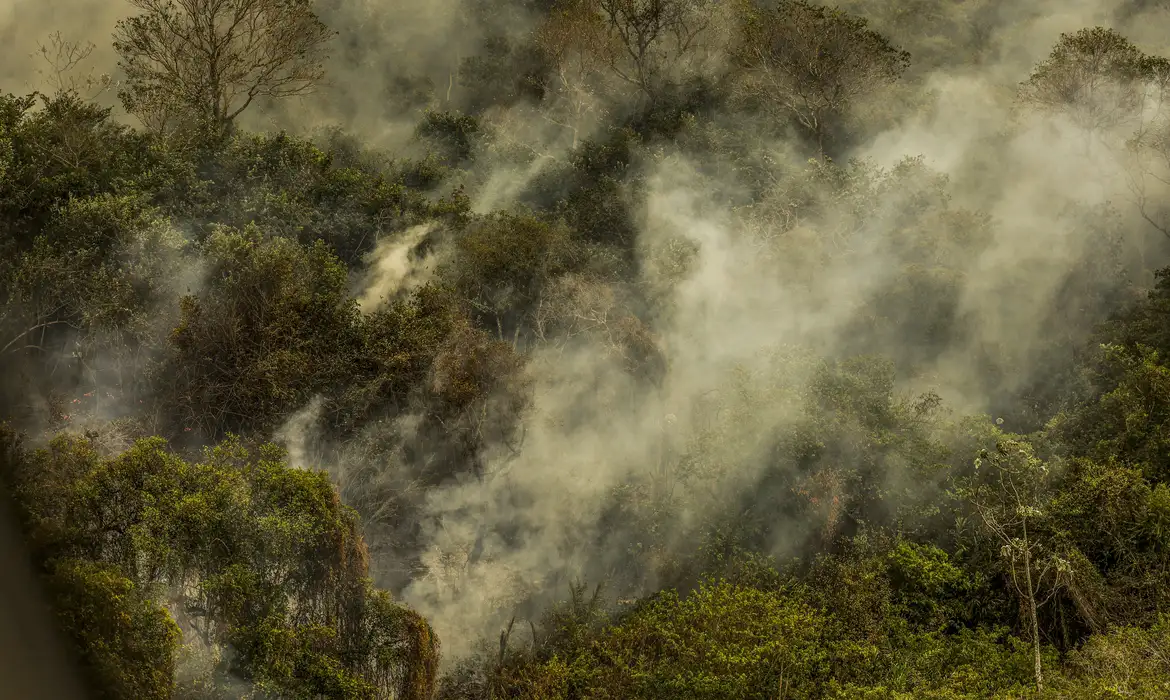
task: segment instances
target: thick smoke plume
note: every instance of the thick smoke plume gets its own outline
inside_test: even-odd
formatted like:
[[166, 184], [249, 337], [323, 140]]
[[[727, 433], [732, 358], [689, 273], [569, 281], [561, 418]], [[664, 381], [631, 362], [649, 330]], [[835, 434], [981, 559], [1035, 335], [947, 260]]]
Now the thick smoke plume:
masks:
[[[403, 599], [433, 622], [448, 658], [460, 658], [515, 613], [530, 614], [571, 580], [617, 578], [639, 543], [608, 527], [614, 501], [635, 485], [651, 484], [660, 505], [656, 558], [686, 553], [698, 545], [698, 522], [752, 491], [770, 458], [762, 437], [797, 422], [817, 358], [872, 353], [928, 368], [898, 379], [907, 397], [935, 391], [954, 412], [997, 412], [1006, 396], [1018, 396], [1043, 368], [1055, 323], [1109, 293], [1093, 266], [1164, 260], [1170, 245], [1142, 223], [1133, 206], [1132, 175], [1114, 149], [1085, 146], [1086, 134], [1067, 121], [1022, 112], [1014, 101], [1016, 88], [1062, 33], [1098, 24], [1115, 25], [1147, 51], [1160, 51], [1170, 17], [1162, 9], [1120, 18], [1107, 2], [1037, 0], [983, 3], [978, 17], [959, 17], [967, 3], [956, 4], [948, 21], [978, 23], [978, 40], [917, 73], [888, 103], [859, 106], [887, 116], [888, 125], [845, 154], [869, 180], [852, 189], [826, 185], [787, 139], [761, 135], [750, 151], [776, 175], [776, 190], [744, 209], [745, 185], [733, 176], [741, 163], [704, 160], [663, 144], [641, 144], [634, 166], [641, 185], [626, 192], [637, 214], [637, 286], [650, 308], [641, 310], [665, 360], [653, 388], [630, 377], [607, 335], [617, 317], [599, 313], [573, 342], [534, 344], [527, 349], [525, 373], [533, 388], [520, 445], [487, 445], [482, 474], [425, 490], [412, 482], [394, 452], [359, 471], [377, 471], [418, 506], [401, 517], [415, 518], [418, 568], [393, 577]], [[424, 108], [466, 108], [475, 95], [458, 77], [460, 66], [489, 36], [518, 37], [531, 29], [534, 17], [520, 9], [497, 15], [448, 0], [410, 3], [322, 3], [322, 17], [341, 33], [328, 68], [332, 81], [315, 97], [259, 112], [255, 124], [305, 130], [333, 123], [387, 148], [418, 149], [413, 127]], [[491, 111], [497, 132], [465, 175], [476, 212], [506, 209], [522, 201], [531, 184], [601, 128], [594, 113], [572, 133], [534, 115], [530, 100]], [[934, 256], [953, 263], [957, 244], [942, 235], [961, 218], [980, 240], [967, 246], [953, 315], [963, 327], [956, 343], [926, 352], [914, 336], [858, 335], [866, 314], [921, 262], [907, 237], [938, 229]], [[123, 8], [107, 2], [44, 3], [25, 0], [0, 8], [0, 36], [8, 47], [55, 30], [103, 48], [92, 56], [96, 71], [116, 75], [106, 37]], [[442, 240], [425, 256], [415, 249], [436, 230], [428, 223], [385, 237], [355, 276], [364, 312], [431, 278], [436, 262], [449, 254]], [[318, 402], [293, 417], [278, 434], [299, 466], [338, 452], [313, 450]], [[754, 212], [783, 201], [802, 186], [817, 210], [786, 227], [759, 225]], [[916, 45], [915, 25], [893, 21], [866, 3], [854, 3], [897, 43], [933, 56], [938, 48]], [[8, 89], [36, 82], [35, 64], [14, 59], [1, 77]], [[712, 119], [722, 130], [752, 134], [756, 120], [730, 111]], [[412, 430], [416, 416], [367, 427], [422, 441]], [[643, 579], [625, 583], [638, 594], [655, 588], [655, 566], [647, 565]], [[725, 63], [714, 51], [696, 73], [717, 78]], [[792, 553], [802, 542], [779, 535], [770, 544], [774, 554]], [[633, 97], [605, 104], [608, 115], [636, 112]], [[377, 532], [370, 534], [375, 570], [395, 570], [398, 562], [379, 562]], [[728, 437], [712, 448], [703, 440], [716, 432]]]
[[[906, 265], [898, 244], [916, 193], [895, 188], [877, 195], [872, 216], [859, 230], [832, 232], [849, 213], [828, 206], [822, 220], [804, 221], [781, 240], [762, 240], [726, 202], [736, 194], [702, 173], [731, 169], [730, 164], [691, 163], [683, 154], [660, 153], [641, 162], [648, 185], [641, 210], [639, 249], [645, 284], [670, 288], [653, 315], [669, 367], [656, 393], [633, 385], [601, 343], [535, 351], [528, 365], [536, 386], [523, 451], [493, 460], [483, 481], [468, 481], [427, 493], [425, 573], [406, 587], [403, 598], [433, 620], [455, 658], [515, 613], [522, 602], [575, 578], [602, 580], [613, 576], [626, 551], [641, 544], [606, 535], [607, 506], [628, 484], [659, 480], [671, 494], [665, 545], [681, 553], [696, 547], [698, 533], [689, 526], [754, 486], [767, 459], [759, 438], [797, 420], [802, 387], [813, 371], [800, 361], [776, 360], [775, 347], [810, 348], [829, 355], [850, 347], [856, 321], [881, 290], [899, 282]], [[1124, 165], [1106, 149], [1083, 150], [1084, 134], [1061, 120], [1018, 114], [1013, 101], [1017, 87], [1061, 33], [1113, 20], [1100, 3], [1006, 4], [1001, 5], [980, 64], [931, 73], [921, 80], [919, 106], [850, 154], [889, 169], [916, 155], [932, 171], [949, 179], [944, 188], [951, 207], [978, 209], [990, 215], [989, 237], [967, 265], [955, 314], [966, 323], [965, 342], [937, 352], [929, 371], [904, 379], [906, 392], [935, 391], [957, 412], [989, 411], [1040, 369], [1054, 315], [1060, 314], [1071, 271], [1093, 265], [1119, 245], [1123, 259], [1148, 254], [1164, 259], [1163, 244], [1135, 218]], [[707, 459], [707, 470], [685, 470], [680, 454], [702, 452], [698, 438], [710, 431], [712, 419], [739, 437]], [[802, 242], [834, 240], [839, 246], [810, 280], [798, 249]], [[656, 257], [677, 248], [694, 251], [683, 275], [671, 280], [653, 279], [668, 263]], [[898, 358], [918, 352], [906, 338], [893, 337], [864, 349]], [[1118, 239], [1100, 240], [1100, 228], [1081, 225], [1089, 216], [1117, 217]], [[739, 371], [770, 390], [728, 395], [729, 378]], [[760, 155], [779, 162], [793, 160], [785, 142], [758, 145]], [[989, 355], [1001, 358], [1004, 371], [990, 376], [981, 361]], [[780, 540], [771, 551], [789, 554], [799, 543]], [[713, 393], [721, 393], [716, 411], [706, 408]], [[1083, 303], [1102, 289], [1081, 289]]]

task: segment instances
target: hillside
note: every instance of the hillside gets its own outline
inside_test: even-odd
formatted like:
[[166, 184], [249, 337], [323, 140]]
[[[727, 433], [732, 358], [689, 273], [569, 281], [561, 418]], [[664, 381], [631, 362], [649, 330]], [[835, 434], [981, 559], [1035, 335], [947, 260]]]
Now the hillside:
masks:
[[599, 699], [680, 698], [1170, 698], [1170, 45], [1170, 4], [983, 0], [817, 3], [800, 0], [453, 0], [383, 4], [341, 0], [132, 0], [115, 10], [84, 0], [57, 26], [22, 0], [0, 23], [0, 38], [42, 42], [0, 75], [0, 472], [63, 640], [95, 698]]

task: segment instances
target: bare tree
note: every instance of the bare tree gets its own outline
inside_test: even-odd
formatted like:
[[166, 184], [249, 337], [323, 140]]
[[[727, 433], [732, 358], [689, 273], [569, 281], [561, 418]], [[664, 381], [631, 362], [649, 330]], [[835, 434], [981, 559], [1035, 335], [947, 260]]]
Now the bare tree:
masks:
[[982, 453], [975, 466], [984, 470], [962, 493], [978, 514], [986, 530], [1000, 543], [1010, 582], [1026, 611], [1033, 642], [1034, 673], [1037, 690], [1043, 690], [1043, 676], [1038, 609], [1071, 581], [1071, 562], [1045, 546], [1044, 523], [1048, 501], [1050, 472], [1048, 465], [1036, 457], [1028, 443], [1006, 439], [999, 442], [994, 451]]
[[281, 98], [309, 93], [322, 78], [326, 44], [333, 34], [316, 16], [309, 0], [129, 0], [142, 14], [117, 22], [114, 46], [121, 58], [119, 65], [127, 75], [126, 88], [119, 93], [128, 111], [140, 117], [149, 128], [164, 129], [179, 119], [193, 119], [222, 132], [259, 97]]
[[607, 68], [618, 48], [612, 40], [602, 19], [584, 2], [577, 0], [558, 7], [538, 29], [535, 36], [537, 46], [552, 68], [545, 86], [548, 93], [547, 106], [541, 113], [543, 118], [551, 123], [569, 130], [572, 137], [572, 147], [576, 149], [582, 131], [593, 117], [600, 116], [604, 109], [604, 89]]
[[84, 74], [76, 73], [77, 69], [89, 58], [96, 47], [90, 42], [81, 43], [68, 40], [58, 31], [48, 36], [48, 44], [40, 44], [36, 53], [47, 65], [47, 69], [38, 70], [38, 73], [57, 95], [69, 93], [81, 96], [88, 100], [92, 100], [113, 86], [113, 81], [109, 75], [94, 76], [92, 68]]
[[739, 96], [776, 116], [792, 117], [811, 133], [823, 156], [832, 120], [841, 117], [856, 99], [900, 78], [909, 64], [909, 54], [896, 47], [880, 34], [868, 29], [866, 20], [843, 12], [800, 0], [782, 0], [770, 9], [747, 8], [733, 54], [742, 71], [737, 85]]

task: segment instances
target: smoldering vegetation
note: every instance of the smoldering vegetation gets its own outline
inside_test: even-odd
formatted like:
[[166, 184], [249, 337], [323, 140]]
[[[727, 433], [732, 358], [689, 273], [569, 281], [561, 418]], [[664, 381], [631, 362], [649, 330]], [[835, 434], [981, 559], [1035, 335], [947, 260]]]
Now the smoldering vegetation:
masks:
[[104, 697], [805, 698], [1163, 697], [1167, 690], [1167, 491], [1166, 267], [1170, 262], [1170, 6], [1155, 1], [719, 2], [712, 0], [456, 0], [386, 3], [352, 0], [136, 0], [123, 6], [76, 0], [64, 16], [21, 1], [0, 13], [0, 35], [10, 49], [0, 103], [0, 338], [4, 481], [16, 492], [34, 557], [90, 684]]

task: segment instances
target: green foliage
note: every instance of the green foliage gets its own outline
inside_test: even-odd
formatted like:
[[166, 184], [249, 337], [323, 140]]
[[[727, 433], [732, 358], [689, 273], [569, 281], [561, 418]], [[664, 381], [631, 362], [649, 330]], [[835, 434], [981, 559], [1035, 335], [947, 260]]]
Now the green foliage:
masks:
[[85, 102], [73, 93], [63, 93], [51, 98], [41, 98], [42, 109], [35, 109], [38, 95], [22, 97], [7, 95], [0, 97], [0, 131], [6, 142], [5, 175], [0, 182], [0, 226], [17, 246], [27, 246], [40, 232], [57, 207], [71, 199], [83, 199], [105, 194], [123, 195], [154, 194], [172, 183], [182, 172], [182, 166], [167, 158], [144, 136], [110, 119], [110, 111]]
[[416, 130], [418, 136], [437, 147], [440, 158], [447, 166], [456, 167], [473, 158], [477, 137], [481, 130], [476, 117], [455, 112], [445, 112], [427, 111]]
[[289, 468], [280, 450], [268, 444], [252, 455], [233, 439], [205, 452], [202, 463], [189, 463], [167, 451], [162, 439], [142, 440], [118, 457], [101, 458], [87, 440], [61, 435], [47, 448], [26, 454], [12, 442], [4, 477], [17, 490], [35, 560], [45, 567], [64, 624], [101, 688], [110, 688], [111, 697], [126, 697], [119, 688], [141, 688], [142, 697], [169, 697], [179, 629], [159, 604], [167, 604], [189, 642], [232, 649], [226, 671], [282, 696], [324, 695], [341, 698], [428, 697], [436, 669], [438, 644], [424, 621], [374, 589], [367, 577], [368, 558], [354, 512], [342, 505], [325, 473]]
[[543, 170], [528, 188], [523, 201], [539, 203], [549, 207], [582, 241], [615, 249], [624, 256], [632, 254], [637, 230], [629, 202], [623, 195], [627, 188], [637, 189], [641, 185], [635, 162], [641, 142], [640, 134], [632, 129], [615, 128], [583, 142], [570, 154], [568, 161]]
[[1157, 351], [1139, 345], [1134, 351], [1115, 345], [1102, 347], [1106, 365], [1112, 377], [1111, 388], [1100, 396], [1097, 405], [1089, 404], [1066, 423], [1059, 424], [1061, 430], [1067, 431], [1073, 443], [1089, 454], [1103, 460], [1116, 455], [1129, 464], [1142, 467], [1148, 478], [1163, 482], [1170, 478], [1170, 464], [1166, 461], [1168, 438], [1165, 433], [1170, 384], [1170, 372], [1162, 364]]
[[986, 23], [980, 15], [999, 8], [995, 3], [966, 2], [959, 6], [942, 5], [931, 0], [847, 0], [837, 5], [840, 9], [867, 19], [872, 29], [901, 42], [913, 59], [907, 71], [907, 78], [917, 79], [932, 70], [952, 69], [981, 60], [986, 49]]
[[478, 112], [490, 106], [509, 106], [524, 98], [541, 98], [544, 93], [541, 78], [548, 70], [538, 49], [530, 43], [516, 40], [504, 35], [493, 35], [484, 39], [482, 51], [475, 55], [464, 57], [459, 68], [459, 85], [471, 93], [468, 97], [472, 110]]
[[435, 361], [462, 315], [450, 293], [434, 285], [427, 285], [411, 294], [366, 314], [362, 322], [365, 338], [363, 351], [351, 367], [344, 392], [338, 396], [331, 419], [338, 430], [346, 434], [360, 426], [365, 420], [407, 409], [415, 397], [415, 389], [425, 381]]
[[1163, 579], [1156, 564], [1166, 553], [1167, 491], [1165, 484], [1151, 485], [1138, 470], [1113, 462], [1102, 464], [1078, 458], [1067, 465], [1059, 494], [1052, 502], [1052, 512], [1064, 539], [1074, 545], [1083, 558], [1078, 557], [1080, 573], [1092, 573], [1076, 580], [1077, 593], [1075, 600], [1078, 610], [1096, 630], [1108, 622], [1133, 621], [1152, 622], [1156, 611], [1161, 610], [1164, 585], [1156, 582]]
[[[0, 347], [12, 370], [2, 383], [3, 403], [15, 409], [9, 417], [28, 420], [46, 395], [59, 391], [73, 393], [79, 386], [101, 381], [114, 389], [129, 390], [138, 387], [144, 356], [158, 341], [159, 306], [170, 300], [168, 292], [182, 265], [182, 240], [151, 205], [165, 202], [190, 169], [142, 136], [111, 120], [108, 111], [82, 101], [76, 94], [65, 92], [37, 104], [37, 96], [0, 98], [5, 148], [5, 176], [0, 182], [0, 251]], [[37, 367], [49, 360], [58, 364], [62, 356], [76, 358], [48, 381]], [[52, 416], [38, 415], [37, 420], [57, 420], [65, 411]]]
[[[0, 474], [17, 495], [28, 540], [65, 636], [103, 697], [476, 698], [893, 698], [1162, 697], [1165, 693], [1170, 541], [1170, 271], [1159, 272], [1146, 299], [1128, 297], [1157, 254], [1136, 246], [1127, 210], [1075, 202], [1001, 198], [996, 160], [1034, 121], [1006, 123], [947, 166], [955, 183], [914, 157], [886, 167], [827, 159], [879, 133], [942, 121], [923, 78], [977, 59], [992, 45], [1003, 10], [996, 2], [748, 3], [526, 2], [472, 4], [481, 42], [471, 55], [448, 53], [434, 84], [389, 59], [417, 47], [367, 47], [348, 36], [342, 60], [377, 67], [383, 93], [396, 99], [375, 122], [416, 123], [413, 138], [393, 155], [336, 130], [309, 137], [223, 128], [262, 91], [228, 105], [223, 76], [165, 86], [138, 61], [126, 96], [149, 128], [132, 130], [75, 94], [0, 98], [0, 399], [6, 415], [46, 433], [38, 451], [0, 431]], [[1165, 156], [1165, 114], [1153, 114], [1170, 70], [1113, 29], [1065, 34], [1018, 92], [1046, 124], [1072, 122], [1134, 167]], [[530, 553], [531, 537], [556, 552], [549, 581], [571, 563], [608, 575], [597, 589], [574, 584], [566, 601], [516, 594], [513, 622], [439, 679], [438, 640], [427, 621], [372, 584], [398, 590], [422, 581], [462, 595], [514, 593], [490, 577], [461, 593], [447, 581]], [[784, 300], [785, 341], [746, 357], [742, 337], [730, 336], [714, 361], [687, 335], [704, 321], [679, 292], [711, 301], [711, 260], [753, 285], [722, 308]], [[558, 439], [613, 407], [646, 433], [612, 451], [606, 433], [592, 437], [597, 461], [560, 480]], [[651, 226], [671, 185], [685, 188], [705, 238], [679, 225]], [[1041, 255], [1012, 220], [1022, 208], [1062, 232], [1069, 245]], [[532, 514], [562, 508], [596, 517], [578, 532], [560, 532]], [[159, 23], [166, 12], [122, 23], [124, 60]], [[1130, 174], [1140, 216], [1158, 225], [1150, 173]], [[594, 389], [562, 381], [585, 354], [607, 368]], [[268, 441], [278, 434], [330, 472], [294, 468]], [[331, 93], [328, 108], [357, 122], [365, 98]], [[329, 1], [319, 11], [360, 26], [360, 12]], [[580, 504], [574, 479], [604, 485]], [[642, 90], [632, 102], [612, 90], [614, 80]], [[524, 494], [532, 473], [559, 475]], [[543, 423], [548, 407], [565, 409], [557, 426]]]
[[802, 0], [786, 0], [764, 10], [743, 2], [745, 15], [732, 54], [742, 70], [739, 92], [751, 107], [759, 108], [771, 116], [789, 119], [800, 127], [823, 155], [841, 127], [841, 121], [853, 102], [881, 86], [898, 80], [909, 64], [910, 55], [892, 44], [886, 37], [869, 29], [864, 18]]
[[[767, 460], [758, 480], [745, 486], [738, 518], [742, 546], [756, 550], [783, 533], [784, 540], [824, 544], [854, 534], [865, 523], [875, 527], [898, 523], [907, 530], [926, 525], [922, 518], [931, 516], [929, 505], [940, 493], [942, 476], [938, 468], [946, 449], [932, 436], [938, 399], [929, 396], [907, 399], [894, 395], [894, 368], [880, 358], [858, 357], [838, 362], [821, 362], [804, 352], [776, 352], [766, 371], [741, 374], [733, 379], [727, 400], [734, 397], [738, 407], [712, 426], [710, 433], [697, 435], [681, 466], [704, 481], [717, 479], [720, 450], [759, 449]], [[767, 402], [777, 409], [773, 412], [758, 411]], [[721, 402], [710, 408], [720, 413]]]
[[181, 634], [169, 613], [144, 595], [138, 587], [115, 568], [91, 561], [66, 559], [57, 562], [45, 582], [47, 591], [56, 607], [62, 630], [79, 653], [80, 661], [96, 697], [113, 700], [132, 697], [147, 700], [168, 700], [171, 696], [175, 657]]
[[305, 139], [281, 133], [269, 135], [239, 133], [204, 166], [211, 177], [174, 208], [175, 213], [200, 223], [201, 236], [209, 235], [218, 223], [241, 229], [252, 223], [270, 235], [286, 236], [307, 245], [323, 239], [344, 262], [353, 265], [373, 249], [379, 239], [396, 229], [416, 224], [435, 216], [458, 221], [467, 212], [467, 205], [458, 192], [435, 203], [421, 192], [446, 177], [444, 172], [419, 183], [419, 163], [397, 163], [350, 153], [336, 138], [322, 148]]
[[1092, 638], [1082, 648], [1071, 655], [1069, 681], [1061, 690], [1063, 696], [1076, 699], [1087, 698], [1160, 697], [1170, 691], [1170, 668], [1167, 664], [1167, 654], [1170, 649], [1170, 626], [1164, 618], [1150, 628], [1122, 627]]
[[915, 543], [903, 540], [888, 554], [890, 583], [902, 615], [922, 628], [942, 629], [950, 622], [964, 620], [966, 599], [977, 585], [970, 575], [951, 561], [946, 552], [933, 545]]
[[356, 303], [348, 293], [346, 269], [321, 241], [309, 248], [287, 238], [265, 238], [254, 226], [242, 231], [218, 230], [202, 246], [207, 266], [207, 284], [199, 294], [184, 296], [180, 302], [181, 317], [170, 337], [170, 352], [159, 371], [161, 397], [172, 409], [169, 429], [175, 436], [185, 431], [214, 440], [231, 431], [249, 431], [264, 427], [273, 428], [288, 414], [341, 379], [346, 366], [344, 360], [360, 349], [361, 327]]
[[667, 591], [606, 632], [600, 642], [594, 667], [576, 672], [585, 678], [573, 679], [574, 685], [586, 683], [592, 697], [691, 698], [747, 698], [783, 691], [789, 687], [802, 685], [815, 673], [819, 660], [814, 648], [823, 620], [805, 606], [766, 593], [719, 583], [704, 584], [683, 599]]
[[1091, 131], [1107, 128], [1136, 118], [1143, 107], [1143, 80], [1154, 78], [1159, 71], [1166, 71], [1165, 59], [1146, 56], [1123, 35], [1112, 29], [1094, 27], [1062, 35], [1048, 58], [1038, 65], [1020, 89], [1021, 98], [1049, 110], [1064, 112], [1079, 126]]
[[[1143, 299], [1129, 306], [1123, 315], [1102, 325], [1100, 336], [1112, 344], [1120, 344], [1132, 350], [1141, 344], [1163, 354], [1170, 351], [1170, 267], [1154, 272], [1154, 283]], [[1101, 379], [1111, 378], [1106, 376]]]
[[6, 353], [19, 358], [18, 352], [33, 350], [46, 354], [63, 351], [68, 342], [84, 362], [101, 353], [112, 361], [103, 369], [115, 375], [114, 384], [125, 390], [134, 385], [131, 356], [157, 342], [159, 308], [173, 299], [173, 284], [184, 262], [185, 241], [137, 197], [104, 195], [83, 199], [70, 199], [55, 210], [42, 233], [20, 257], [0, 290], [3, 305], [0, 318]]
[[520, 325], [518, 320], [533, 310], [543, 290], [554, 278], [579, 266], [582, 255], [572, 243], [569, 232], [561, 223], [544, 220], [529, 212], [520, 211], [496, 213], [471, 222], [456, 240], [456, 256], [447, 273], [455, 290], [470, 303], [472, 309], [483, 325], [497, 332], [501, 338], [510, 338]]
[[[907, 698], [912, 697], [953, 698], [1020, 697], [1025, 693], [1031, 662], [1027, 646], [1002, 632], [963, 628], [954, 633], [906, 630], [864, 601], [873, 578], [853, 578], [838, 567], [833, 591], [826, 596], [802, 587], [766, 590], [719, 580], [708, 580], [684, 596], [668, 589], [634, 607], [606, 625], [572, 626], [578, 633], [564, 636], [566, 616], [554, 614], [545, 621], [554, 644], [541, 640], [529, 662], [524, 656], [502, 657], [492, 676], [495, 697], [538, 698], [651, 698], [680, 697]], [[873, 615], [886, 626], [857, 628], [855, 614]], [[459, 686], [447, 685], [440, 697], [462, 697]]]

